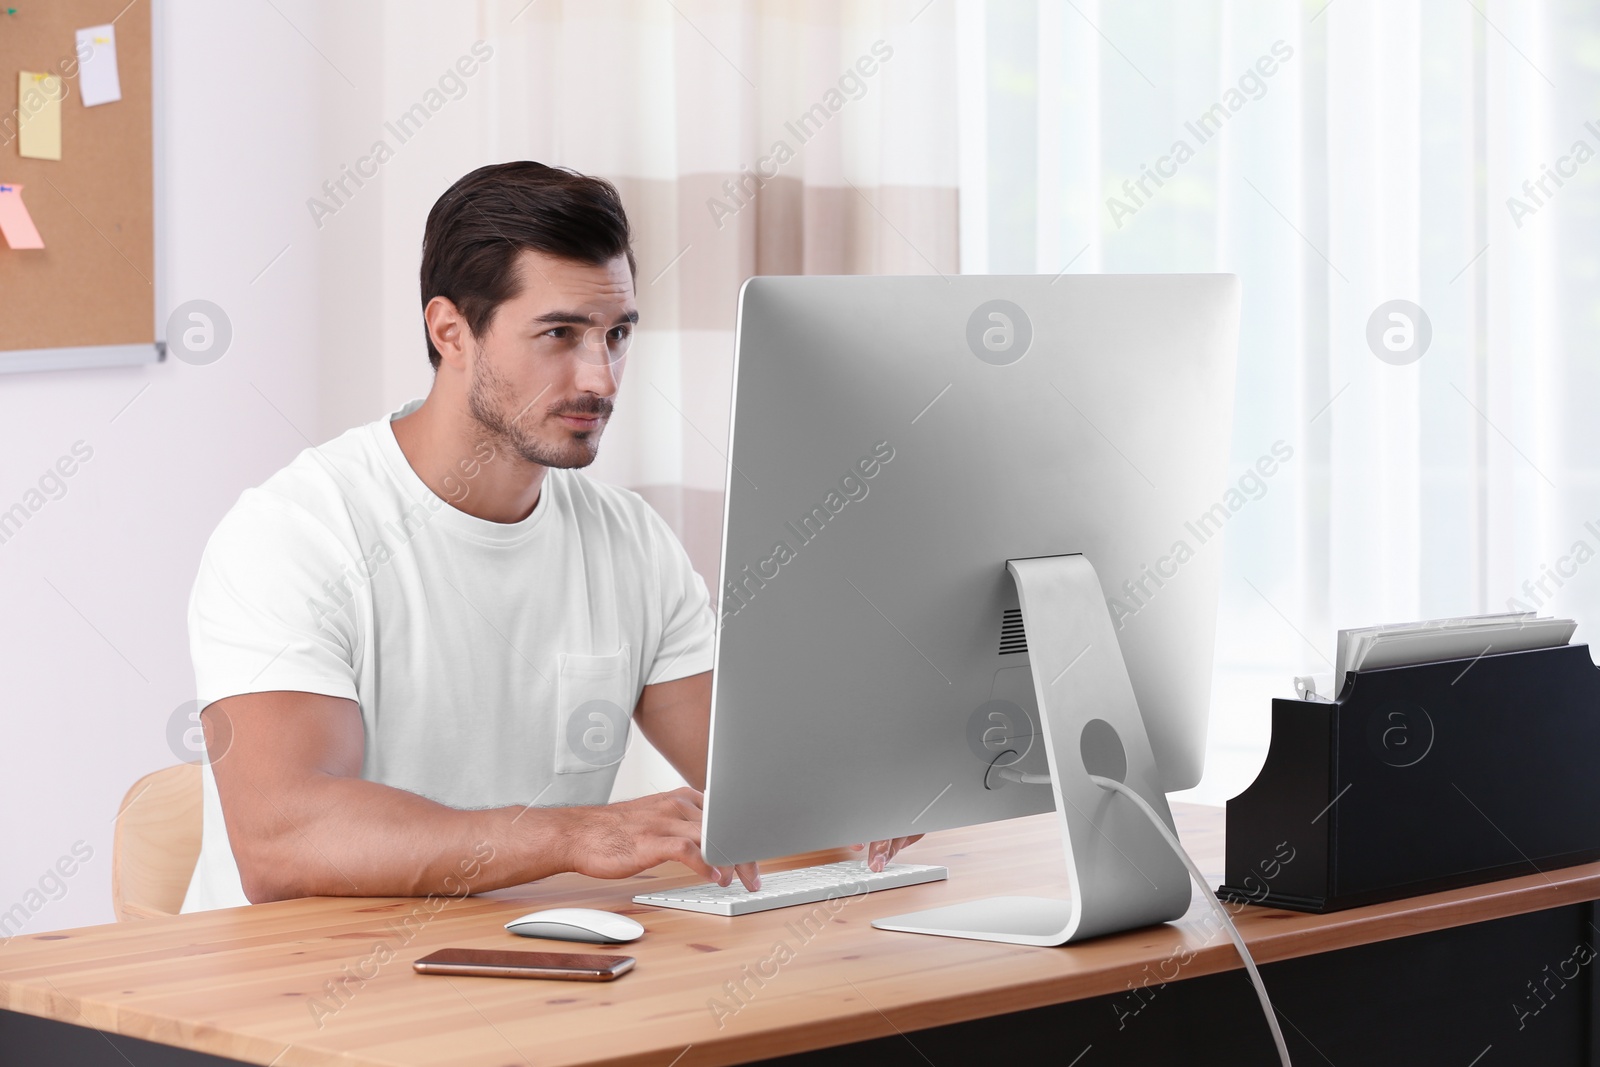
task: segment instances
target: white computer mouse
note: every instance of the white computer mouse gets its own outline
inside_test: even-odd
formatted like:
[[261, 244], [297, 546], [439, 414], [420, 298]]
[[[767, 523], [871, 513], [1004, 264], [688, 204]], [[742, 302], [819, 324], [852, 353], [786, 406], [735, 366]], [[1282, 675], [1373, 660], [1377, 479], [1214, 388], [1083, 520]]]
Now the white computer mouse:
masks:
[[531, 913], [506, 924], [506, 930], [521, 936], [604, 944], [624, 943], [638, 939], [644, 932], [644, 927], [631, 918], [599, 910], [572, 908], [561, 908]]

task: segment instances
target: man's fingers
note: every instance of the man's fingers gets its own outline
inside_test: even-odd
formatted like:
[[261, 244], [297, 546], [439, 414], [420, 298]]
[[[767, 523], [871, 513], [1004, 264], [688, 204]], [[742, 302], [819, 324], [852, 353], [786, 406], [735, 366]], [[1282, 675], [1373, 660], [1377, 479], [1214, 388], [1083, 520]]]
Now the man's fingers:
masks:
[[684, 787], [661, 795], [673, 809], [688, 818], [699, 821], [703, 812], [703, 796], [700, 792], [689, 787]]
[[681, 799], [669, 797], [667, 799], [668, 817], [678, 821], [689, 822], [700, 822], [691, 805]]
[[[886, 840], [872, 842], [867, 848], [866, 864], [875, 872], [881, 872], [901, 849], [921, 839], [923, 835], [919, 834]], [[853, 850], [859, 851], [863, 846], [854, 844]]]
[[760, 885], [759, 867], [757, 863], [743, 863], [735, 867], [738, 876], [746, 889], [751, 892], [759, 891]]
[[683, 836], [670, 840], [665, 850], [666, 854], [663, 858], [673, 858], [707, 879], [721, 885], [727, 885], [729, 880], [724, 872], [708, 863], [704, 858], [698, 845]]
[[663, 842], [664, 858], [676, 859], [711, 881], [723, 886], [730, 885], [734, 874], [731, 869], [712, 865], [706, 858], [702, 850], [701, 823], [697, 812], [685, 811], [686, 798], [674, 795], [680, 791], [664, 795], [671, 803], [671, 813], [661, 813], [658, 819], [647, 825], [642, 832]]

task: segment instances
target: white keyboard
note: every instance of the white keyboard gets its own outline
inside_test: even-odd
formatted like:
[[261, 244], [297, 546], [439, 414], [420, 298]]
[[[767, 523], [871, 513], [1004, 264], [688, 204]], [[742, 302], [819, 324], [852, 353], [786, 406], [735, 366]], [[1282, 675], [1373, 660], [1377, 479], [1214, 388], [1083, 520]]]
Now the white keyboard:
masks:
[[752, 894], [737, 879], [728, 887], [708, 883], [638, 895], [632, 898], [635, 903], [727, 916], [740, 915], [946, 879], [949, 870], [942, 866], [890, 863], [875, 874], [862, 860], [850, 860], [825, 865], [761, 874], [761, 888]]

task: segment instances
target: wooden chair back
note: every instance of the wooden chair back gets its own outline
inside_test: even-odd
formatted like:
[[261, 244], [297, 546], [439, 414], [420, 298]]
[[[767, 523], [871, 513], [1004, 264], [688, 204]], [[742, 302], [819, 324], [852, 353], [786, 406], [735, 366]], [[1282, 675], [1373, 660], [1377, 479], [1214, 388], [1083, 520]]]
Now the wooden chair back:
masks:
[[178, 914], [200, 853], [202, 818], [202, 771], [200, 765], [185, 763], [160, 770], [140, 778], [127, 792], [116, 820], [113, 844], [113, 902], [118, 921]]

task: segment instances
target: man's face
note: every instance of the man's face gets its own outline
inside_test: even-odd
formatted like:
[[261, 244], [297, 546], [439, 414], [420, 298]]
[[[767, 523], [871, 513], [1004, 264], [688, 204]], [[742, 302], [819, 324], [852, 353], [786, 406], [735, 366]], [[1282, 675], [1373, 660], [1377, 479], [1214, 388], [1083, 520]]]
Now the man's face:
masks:
[[523, 250], [516, 261], [520, 282], [518, 293], [497, 308], [485, 333], [469, 342], [474, 350], [468, 397], [469, 410], [495, 444], [531, 463], [560, 468], [585, 467], [594, 460], [621, 378], [637, 314], [633, 282], [626, 258], [621, 255], [599, 266]]

